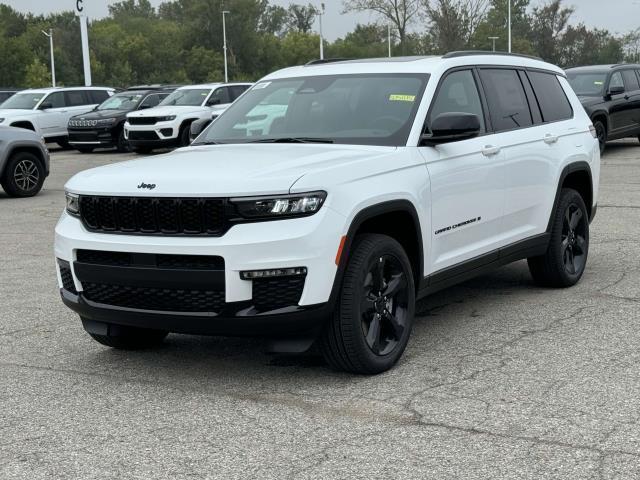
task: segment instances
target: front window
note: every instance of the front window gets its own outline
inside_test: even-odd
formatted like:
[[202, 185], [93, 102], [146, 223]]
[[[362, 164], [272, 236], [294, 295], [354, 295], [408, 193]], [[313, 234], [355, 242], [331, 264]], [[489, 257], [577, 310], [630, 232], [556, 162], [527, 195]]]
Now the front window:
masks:
[[239, 143], [293, 141], [390, 146], [402, 146], [406, 143], [429, 76], [424, 74], [355, 74], [291, 78], [260, 82], [240, 98], [203, 133], [195, 144], [218, 143]]
[[581, 72], [579, 73], [567, 72], [567, 78], [572, 88], [578, 96], [603, 96], [604, 85], [605, 85], [607, 74], [606, 72]]
[[179, 90], [176, 90], [163, 100], [159, 105], [162, 106], [166, 105], [175, 106], [201, 106], [211, 91], [210, 89], [183, 89]]
[[143, 95], [139, 93], [119, 93], [110, 97], [98, 106], [96, 110], [134, 110], [143, 97]]
[[4, 102], [1, 106], [1, 108], [6, 109], [34, 109], [46, 94], [44, 93], [17, 93]]

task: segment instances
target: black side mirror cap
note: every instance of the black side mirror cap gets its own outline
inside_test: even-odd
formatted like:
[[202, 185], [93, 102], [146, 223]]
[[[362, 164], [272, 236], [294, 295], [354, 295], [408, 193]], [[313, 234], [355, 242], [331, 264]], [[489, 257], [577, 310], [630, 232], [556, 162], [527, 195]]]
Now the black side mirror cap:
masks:
[[463, 112], [447, 112], [439, 115], [432, 121], [429, 129], [431, 133], [422, 135], [420, 139], [420, 145], [433, 146], [440, 144], [453, 142], [473, 138], [479, 135], [481, 129], [480, 120], [477, 115]]
[[43, 102], [39, 107], [38, 109], [43, 110], [49, 109], [54, 107], [53, 106], [50, 102], [49, 102]]
[[625, 93], [625, 88], [622, 86], [614, 86], [609, 88], [608, 92], [607, 92], [609, 96], [622, 94]]

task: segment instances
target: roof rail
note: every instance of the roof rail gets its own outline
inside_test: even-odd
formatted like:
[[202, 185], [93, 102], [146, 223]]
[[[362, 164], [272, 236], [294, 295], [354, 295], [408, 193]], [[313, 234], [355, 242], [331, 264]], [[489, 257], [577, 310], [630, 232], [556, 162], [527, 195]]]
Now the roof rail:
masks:
[[305, 64], [305, 66], [310, 66], [336, 62], [345, 61], [351, 60], [351, 58], [329, 58], [325, 59], [318, 59], [310, 61]]
[[479, 50], [471, 50], [467, 51], [454, 51], [446, 54], [441, 58], [454, 58], [467, 56], [484, 55], [491, 55], [508, 56], [526, 58], [535, 60], [544, 61], [540, 57], [524, 54], [513, 53], [503, 52], [483, 51]]

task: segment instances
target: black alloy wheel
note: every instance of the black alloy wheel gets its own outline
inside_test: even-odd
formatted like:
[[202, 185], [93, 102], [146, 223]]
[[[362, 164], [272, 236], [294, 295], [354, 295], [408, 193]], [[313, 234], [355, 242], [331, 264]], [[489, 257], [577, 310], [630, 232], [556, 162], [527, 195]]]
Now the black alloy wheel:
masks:
[[567, 188], [562, 188], [558, 204], [552, 216], [550, 237], [547, 251], [543, 255], [528, 258], [528, 266], [534, 280], [539, 285], [549, 287], [569, 287], [576, 284], [583, 275], [587, 261], [589, 246], [589, 216], [583, 199], [577, 191]]
[[318, 343], [327, 363], [334, 369], [360, 374], [376, 374], [391, 369], [402, 355], [407, 345], [411, 332], [415, 307], [415, 291], [412, 268], [408, 256], [398, 241], [386, 235], [367, 233], [356, 236], [353, 243], [343, 255], [348, 255], [334, 313], [327, 323]]
[[383, 255], [373, 261], [363, 283], [362, 301], [360, 306], [362, 330], [367, 344], [373, 353], [380, 356], [390, 353], [402, 339], [404, 331], [407, 326], [408, 306], [408, 283], [399, 260], [391, 255]]
[[603, 122], [599, 121], [595, 121], [593, 125], [594, 125], [596, 136], [598, 140], [600, 148], [601, 155], [605, 150], [607, 139], [607, 131], [605, 126]]
[[14, 197], [27, 197], [35, 195], [40, 191], [44, 182], [45, 172], [40, 160], [33, 154], [26, 152], [19, 152], [11, 157], [7, 163], [2, 181], [2, 185], [7, 194]]

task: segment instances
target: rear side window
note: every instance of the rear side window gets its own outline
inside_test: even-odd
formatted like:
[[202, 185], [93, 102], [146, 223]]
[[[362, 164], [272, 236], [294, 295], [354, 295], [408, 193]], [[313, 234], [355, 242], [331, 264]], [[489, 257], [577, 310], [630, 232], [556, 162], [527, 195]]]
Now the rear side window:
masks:
[[508, 69], [481, 69], [480, 73], [487, 99], [491, 120], [495, 131], [505, 131], [529, 126], [533, 123], [524, 89], [516, 70]]
[[91, 104], [100, 104], [109, 98], [108, 92], [103, 90], [90, 90], [85, 92], [90, 103]]
[[74, 106], [80, 106], [89, 104], [85, 96], [83, 91], [65, 91], [67, 102], [67, 106], [73, 107]]
[[211, 95], [207, 101], [206, 106], [213, 106], [217, 105], [230, 103], [228, 88], [226, 87], [222, 87], [216, 89]]
[[150, 94], [143, 100], [139, 107], [139, 109], [151, 108], [157, 106], [160, 102], [162, 98], [157, 94]]
[[236, 100], [240, 95], [250, 87], [247, 85], [235, 85], [230, 87], [231, 99], [232, 102]]
[[544, 122], [551, 122], [565, 120], [571, 118], [573, 114], [572, 108], [560, 83], [556, 75], [539, 72], [527, 72], [541, 111]]
[[479, 119], [482, 133], [485, 131], [484, 119], [481, 101], [473, 75], [470, 70], [464, 70], [451, 73], [444, 79], [440, 86], [433, 102], [427, 125], [429, 125], [440, 114], [453, 112], [475, 114]]
[[640, 89], [640, 85], [639, 85], [637, 76], [633, 70], [623, 70], [622, 73], [624, 79], [625, 87], [627, 91], [632, 91]]

